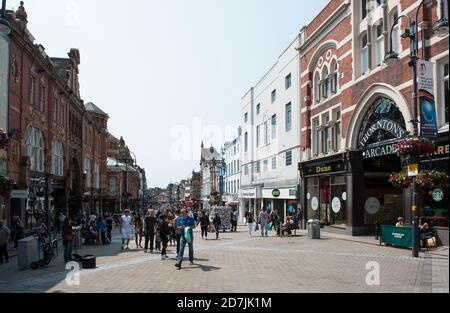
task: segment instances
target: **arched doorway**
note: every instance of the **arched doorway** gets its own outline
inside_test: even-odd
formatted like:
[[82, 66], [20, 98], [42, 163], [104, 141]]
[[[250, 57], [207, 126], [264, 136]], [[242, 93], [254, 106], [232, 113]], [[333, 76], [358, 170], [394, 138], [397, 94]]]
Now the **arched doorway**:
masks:
[[364, 211], [362, 215], [364, 227], [378, 223], [383, 224], [395, 224], [398, 217], [404, 215], [404, 204], [403, 193], [401, 189], [395, 188], [388, 182], [389, 176], [392, 172], [400, 172], [402, 166], [399, 158], [396, 153], [395, 145], [399, 139], [404, 138], [407, 134], [405, 120], [398, 106], [391, 98], [380, 96], [372, 104], [366, 114], [359, 130], [357, 147], [361, 154], [363, 175], [362, 182], [363, 190], [361, 190], [362, 200], [361, 204]]

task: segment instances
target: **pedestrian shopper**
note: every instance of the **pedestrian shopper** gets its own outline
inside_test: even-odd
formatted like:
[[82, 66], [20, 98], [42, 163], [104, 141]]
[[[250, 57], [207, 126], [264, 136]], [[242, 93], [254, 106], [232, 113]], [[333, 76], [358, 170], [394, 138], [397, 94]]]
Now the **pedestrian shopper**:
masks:
[[66, 218], [65, 214], [62, 212], [61, 212], [58, 218], [59, 220], [59, 231], [63, 232], [63, 229]]
[[62, 227], [62, 234], [64, 250], [64, 258], [65, 262], [69, 262], [72, 258], [71, 259], [72, 253], [72, 245], [73, 237], [72, 224], [72, 220], [69, 218], [67, 216]]
[[96, 222], [91, 220], [89, 230], [91, 241], [92, 239], [92, 243], [98, 244], [100, 243], [99, 239], [100, 237]]
[[107, 231], [106, 234], [107, 240], [106, 240], [109, 245], [112, 241], [112, 233], [113, 223], [113, 219], [111, 215], [112, 214], [109, 214], [106, 219], [106, 227]]
[[132, 219], [130, 215], [130, 211], [131, 210], [127, 209], [124, 211], [124, 215], [122, 215], [120, 223], [121, 225], [122, 244], [121, 249], [124, 250], [129, 250], [129, 243], [133, 235], [132, 233], [132, 229], [131, 225], [132, 223]]
[[106, 223], [102, 217], [103, 216], [100, 216], [98, 217], [97, 226], [99, 234], [99, 242], [103, 243], [101, 244], [106, 244], [107, 242], [106, 237], [107, 227]]
[[167, 252], [167, 248], [169, 237], [168, 239], [169, 233], [168, 219], [167, 215], [161, 215], [160, 218], [160, 228], [159, 232], [161, 240], [162, 247], [161, 252], [161, 260], [164, 260], [168, 259]]
[[159, 217], [156, 224], [155, 237], [155, 249], [157, 252], [161, 252], [161, 245], [160, 228], [160, 220]]
[[144, 252], [147, 253], [149, 248], [149, 241], [150, 243], [150, 253], [153, 253], [154, 245], [155, 231], [156, 223], [156, 219], [154, 210], [148, 210], [147, 215], [144, 220], [145, 236], [145, 245]]
[[263, 237], [267, 237], [268, 235], [268, 215], [265, 208], [259, 214], [258, 219], [261, 229], [261, 236]]
[[13, 219], [12, 230], [11, 229], [12, 236], [14, 243], [14, 248], [17, 248], [18, 244], [18, 241], [24, 238], [24, 229], [23, 224], [21, 220], [18, 216], [15, 216]]
[[232, 224], [231, 231], [232, 232], [234, 231], [235, 232], [237, 231], [238, 215], [237, 209], [233, 209], [231, 219]]
[[11, 232], [10, 231], [5, 225], [4, 227], [4, 222], [1, 218], [0, 221], [0, 265], [4, 263], [4, 262], [8, 263], [9, 261], [8, 251], [7, 247]]
[[179, 221], [181, 217], [180, 214], [180, 210], [176, 209], [175, 212], [175, 218], [173, 222], [173, 226], [175, 233], [176, 241], [176, 245], [177, 259], [180, 249], [180, 243], [182, 234], [182, 230], [180, 229], [179, 228]]
[[175, 231], [173, 227], [173, 225], [175, 217], [172, 213], [169, 213], [168, 216], [167, 221], [169, 229], [169, 234], [168, 238], [170, 246], [172, 246], [176, 245], [176, 242]]
[[278, 227], [280, 222], [279, 217], [277, 210], [273, 210], [270, 214], [269, 219], [271, 222], [270, 230], [272, 230], [274, 227], [277, 232], [278, 232]]
[[246, 220], [248, 228], [249, 235], [251, 238], [252, 234], [254, 220], [253, 213], [249, 210], [248, 210], [245, 217], [246, 217]]
[[133, 225], [135, 237], [135, 243], [137, 248], [143, 248], [142, 245], [142, 239], [144, 224], [143, 220], [140, 213], [140, 212], [139, 208], [135, 213], [133, 220]]
[[188, 216], [186, 209], [181, 210], [181, 216], [178, 223], [178, 228], [183, 231], [180, 243], [181, 244], [180, 249], [178, 256], [178, 262], [174, 265], [178, 268], [181, 269], [184, 256], [184, 251], [187, 243], [189, 247], [189, 260], [192, 265], [194, 261], [193, 236], [193, 229], [195, 229], [195, 223], [192, 217]]
[[207, 240], [208, 230], [210, 223], [209, 217], [205, 210], [204, 212], [203, 210], [200, 220], [201, 230], [202, 239], [203, 239]]
[[403, 227], [405, 226], [404, 222], [404, 218], [403, 217], [399, 217], [398, 220], [397, 225], [396, 223], [396, 227]]
[[215, 228], [216, 236], [216, 240], [220, 239], [219, 238], [219, 233], [221, 225], [221, 219], [218, 213], [216, 213], [214, 219], [213, 218], [213, 223]]

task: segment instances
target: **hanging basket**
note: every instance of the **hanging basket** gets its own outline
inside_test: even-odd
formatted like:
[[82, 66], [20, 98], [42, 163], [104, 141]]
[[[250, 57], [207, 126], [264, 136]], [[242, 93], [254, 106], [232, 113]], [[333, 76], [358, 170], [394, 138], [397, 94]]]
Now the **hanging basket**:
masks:
[[412, 178], [407, 176], [405, 173], [401, 172], [402, 173], [392, 173], [389, 178], [389, 181], [394, 187], [399, 188], [408, 188], [412, 185], [413, 181], [413, 179]]
[[0, 196], [6, 199], [7, 199], [10, 197], [12, 189], [12, 184], [11, 180], [7, 177], [6, 176], [0, 175]]
[[408, 159], [410, 156], [415, 155], [419, 156], [431, 153], [435, 151], [435, 145], [433, 141], [426, 138], [410, 137], [405, 138], [399, 141], [395, 145], [398, 155], [403, 159]]
[[439, 187], [448, 188], [449, 184], [449, 177], [447, 173], [441, 171], [435, 170], [428, 171], [424, 170], [420, 171], [418, 175], [414, 177], [410, 177], [405, 173], [392, 173], [390, 176], [389, 181], [394, 187], [399, 188], [408, 188], [414, 183], [420, 186], [425, 187]]
[[7, 133], [2, 129], [0, 129], [0, 149], [4, 149], [8, 147], [9, 139], [9, 137]]

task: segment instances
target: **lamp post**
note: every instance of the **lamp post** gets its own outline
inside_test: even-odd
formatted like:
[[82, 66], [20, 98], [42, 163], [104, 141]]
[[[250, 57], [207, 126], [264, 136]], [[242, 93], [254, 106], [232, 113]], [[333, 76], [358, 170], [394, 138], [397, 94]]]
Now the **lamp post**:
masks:
[[[408, 65], [412, 68], [413, 80], [412, 107], [413, 118], [411, 122], [413, 127], [412, 135], [415, 137], [419, 137], [418, 103], [418, 93], [417, 70], [419, 34], [418, 21], [420, 11], [424, 4], [425, 0], [422, 0], [417, 8], [415, 21], [406, 15], [399, 15], [391, 27], [390, 36], [390, 48], [384, 60], [387, 65], [391, 64], [399, 59], [397, 52], [393, 51], [393, 29], [397, 24], [401, 18], [407, 18], [409, 22], [409, 26], [401, 36], [402, 38], [410, 40], [410, 52], [409, 57], [410, 59]], [[412, 251], [413, 257], [419, 257], [419, 239], [418, 216], [417, 207], [418, 209], [418, 185], [413, 181], [411, 213], [412, 215], [412, 228], [413, 232], [412, 245]], [[434, 33], [439, 36], [443, 36], [449, 32], [448, 20], [444, 16], [445, 11], [444, 10], [443, 0], [440, 0], [441, 12], [441, 18], [433, 27]], [[413, 165], [419, 163], [418, 157], [414, 153], [410, 161]]]

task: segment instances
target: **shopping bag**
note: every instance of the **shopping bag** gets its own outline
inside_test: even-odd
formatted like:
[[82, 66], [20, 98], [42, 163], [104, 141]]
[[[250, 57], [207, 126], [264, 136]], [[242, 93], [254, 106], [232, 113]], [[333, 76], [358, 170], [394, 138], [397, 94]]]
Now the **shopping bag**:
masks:
[[255, 231], [258, 231], [259, 229], [259, 224], [256, 224], [255, 227]]
[[191, 243], [192, 241], [192, 231], [190, 227], [186, 227], [185, 230], [184, 237], [187, 243]]

